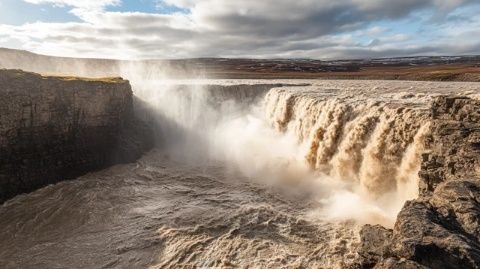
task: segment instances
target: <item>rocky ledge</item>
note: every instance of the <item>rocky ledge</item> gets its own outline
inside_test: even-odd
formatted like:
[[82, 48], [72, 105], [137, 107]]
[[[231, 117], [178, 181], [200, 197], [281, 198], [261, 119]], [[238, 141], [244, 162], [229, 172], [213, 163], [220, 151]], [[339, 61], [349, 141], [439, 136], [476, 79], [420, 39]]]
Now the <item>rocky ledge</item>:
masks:
[[360, 256], [359, 262], [353, 267], [364, 268], [480, 268], [480, 101], [463, 97], [439, 97], [432, 103], [432, 122], [430, 135], [426, 142], [426, 147], [430, 150], [424, 154], [420, 176], [420, 198], [407, 202], [399, 214], [393, 230], [388, 230], [380, 226], [365, 225], [360, 233], [361, 241], [358, 252]]
[[31, 191], [62, 180], [74, 178], [83, 174], [115, 164], [134, 161], [153, 146], [153, 137], [149, 127], [135, 118], [133, 111], [132, 92], [129, 82], [120, 78], [108, 78], [95, 80], [71, 77], [47, 77], [18, 70], [4, 70], [0, 71], [0, 203], [18, 194]]

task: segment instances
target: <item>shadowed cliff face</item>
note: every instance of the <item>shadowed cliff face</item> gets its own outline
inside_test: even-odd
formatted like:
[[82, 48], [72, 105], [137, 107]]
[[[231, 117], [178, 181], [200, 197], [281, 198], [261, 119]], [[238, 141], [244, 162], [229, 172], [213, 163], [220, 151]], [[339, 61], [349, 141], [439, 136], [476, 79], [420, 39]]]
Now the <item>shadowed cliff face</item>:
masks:
[[149, 148], [148, 134], [147, 128], [133, 118], [132, 93], [128, 81], [113, 78], [100, 80], [93, 80], [64, 77], [43, 77], [36, 74], [13, 70], [0, 70], [0, 202], [16, 194], [27, 192], [64, 179], [70, 179], [90, 171], [105, 167], [113, 163], [133, 161]]

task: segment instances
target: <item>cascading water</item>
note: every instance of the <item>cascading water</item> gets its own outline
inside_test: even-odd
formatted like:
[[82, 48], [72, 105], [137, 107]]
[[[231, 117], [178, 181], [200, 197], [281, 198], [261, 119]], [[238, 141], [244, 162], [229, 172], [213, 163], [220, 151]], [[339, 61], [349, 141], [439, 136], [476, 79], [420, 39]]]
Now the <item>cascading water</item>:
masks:
[[[348, 92], [333, 92], [329, 91], [311, 92], [300, 89], [274, 89], [266, 95], [266, 115], [270, 122], [278, 131], [293, 134], [303, 150], [306, 164], [319, 176], [316, 180], [332, 180], [346, 184], [339, 190], [335, 190], [332, 197], [321, 197], [328, 200], [326, 206], [329, 211], [346, 210], [344, 213], [332, 212], [326, 215], [348, 219], [359, 215], [363, 222], [378, 223], [388, 226], [392, 225], [396, 215], [406, 200], [415, 198], [418, 193], [418, 172], [420, 168], [420, 158], [423, 148], [423, 140], [428, 131], [428, 111], [408, 103], [397, 103], [383, 102], [377, 97], [362, 96], [361, 93], [355, 96]], [[355, 203], [349, 204], [344, 202], [352, 198]], [[338, 195], [345, 192], [353, 196]], [[345, 208], [337, 204], [345, 204]]]
[[417, 196], [417, 175], [425, 137], [429, 131], [429, 116], [428, 105], [434, 95], [446, 93], [468, 91], [473, 87], [468, 84], [447, 84], [416, 82], [385, 82], [307, 81], [312, 87], [297, 87], [262, 81], [145, 81], [132, 78], [132, 86], [137, 97], [138, 113], [157, 126], [158, 147], [134, 164], [120, 165], [70, 181], [62, 182], [10, 200], [0, 207], [0, 264], [6, 268], [147, 268], [238, 267], [281, 268], [345, 268], [355, 257], [354, 246], [358, 239], [358, 223], [380, 223], [390, 227], [403, 202]]
[[[225, 165], [239, 170], [252, 179], [283, 186], [305, 188], [314, 193], [324, 206], [319, 208], [322, 218], [339, 217], [343, 220], [355, 219], [363, 223], [378, 223], [392, 227], [396, 215], [405, 201], [416, 197], [418, 191], [417, 182], [424, 137], [428, 131], [428, 113], [426, 106], [416, 107], [414, 103], [424, 101], [415, 97], [399, 102], [393, 102], [365, 93], [354, 96], [348, 91], [342, 92], [330, 90], [311, 91], [311, 87], [278, 87], [268, 90], [275, 85], [265, 85], [252, 91], [253, 85], [219, 87], [206, 84], [190, 86], [183, 84], [150, 85], [146, 88], [136, 87], [136, 94], [154, 107], [164, 131], [162, 138], [178, 158], [195, 162], [219, 161]], [[342, 209], [343, 204], [351, 208], [344, 213], [332, 212]], [[355, 207], [342, 200], [350, 200], [356, 203]]]

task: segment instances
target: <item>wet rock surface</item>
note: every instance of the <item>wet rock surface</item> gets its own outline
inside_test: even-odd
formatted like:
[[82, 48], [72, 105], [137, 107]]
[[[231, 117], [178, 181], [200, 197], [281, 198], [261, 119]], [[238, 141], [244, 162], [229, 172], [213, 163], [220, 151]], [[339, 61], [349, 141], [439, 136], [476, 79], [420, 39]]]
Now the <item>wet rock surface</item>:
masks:
[[480, 192], [479, 167], [480, 157], [478, 144], [480, 135], [480, 101], [462, 97], [439, 97], [432, 104], [432, 121], [430, 137], [426, 141], [426, 147], [431, 150], [424, 154], [420, 176], [420, 186], [422, 193], [418, 199], [407, 202], [398, 216], [394, 229], [389, 237], [389, 231], [380, 227], [365, 226], [361, 231], [362, 242], [359, 247], [360, 261], [360, 268], [480, 268]]
[[37, 74], [24, 72], [17, 70], [0, 70], [0, 202], [24, 192], [28, 192], [61, 180], [74, 178], [87, 172], [103, 168], [111, 164], [134, 161], [152, 146], [148, 126], [135, 119], [133, 113], [131, 88], [128, 82], [119, 78], [100, 79], [95, 80], [67, 77], [45, 77]]
[[477, 197], [480, 192], [480, 185], [478, 181], [449, 181], [439, 185], [432, 196], [413, 201], [408, 201], [400, 213], [395, 227], [390, 248], [392, 255], [414, 261], [430, 268], [478, 268], [480, 264], [480, 246], [478, 238], [478, 224], [480, 208]]
[[381, 260], [379, 259], [386, 255], [388, 250], [388, 241], [392, 235], [392, 230], [383, 227], [379, 225], [365, 225], [360, 232], [360, 236], [359, 257], [366, 268], [367, 267], [372, 267]]

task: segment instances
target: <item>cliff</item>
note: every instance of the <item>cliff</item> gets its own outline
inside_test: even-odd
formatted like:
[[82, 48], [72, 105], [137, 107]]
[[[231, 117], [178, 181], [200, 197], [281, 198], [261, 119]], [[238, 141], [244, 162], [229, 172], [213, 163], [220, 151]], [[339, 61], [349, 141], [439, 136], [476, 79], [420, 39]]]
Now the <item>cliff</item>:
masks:
[[480, 101], [463, 97], [439, 97], [433, 102], [431, 110], [432, 122], [429, 136], [424, 142], [428, 151], [424, 153], [420, 173], [420, 189], [422, 193], [419, 198], [406, 203], [399, 214], [393, 230], [388, 230], [380, 226], [365, 226], [361, 232], [362, 242], [359, 249], [361, 257], [360, 268], [480, 268], [480, 169], [480, 116]]
[[108, 78], [95, 80], [71, 77], [48, 77], [16, 70], [0, 70], [0, 203], [17, 194], [31, 191], [52, 183], [67, 179], [71, 179], [88, 172], [106, 167], [113, 164], [134, 161], [153, 146], [153, 139], [148, 126], [135, 119], [133, 114], [132, 91], [129, 82], [120, 78]]

